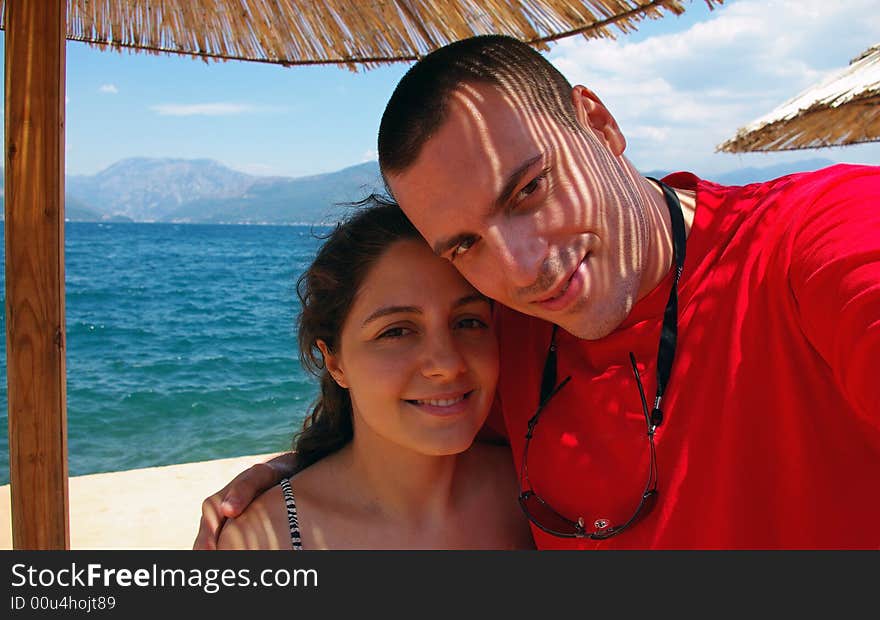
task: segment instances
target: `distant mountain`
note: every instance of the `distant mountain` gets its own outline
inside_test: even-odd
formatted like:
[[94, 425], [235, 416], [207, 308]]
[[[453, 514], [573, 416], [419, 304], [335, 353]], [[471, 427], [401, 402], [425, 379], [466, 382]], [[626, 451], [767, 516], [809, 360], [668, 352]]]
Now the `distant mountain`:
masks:
[[[765, 167], [752, 167], [742, 168], [714, 175], [706, 175], [705, 178], [723, 185], [742, 185], [770, 180], [797, 172], [812, 171], [832, 165], [838, 162], [825, 159], [818, 158], [806, 160], [801, 160], [793, 162], [777, 164]], [[645, 176], [660, 178], [671, 173], [671, 171], [653, 170], [641, 173]]]
[[196, 160], [133, 158], [120, 161], [93, 176], [71, 176], [67, 178], [67, 192], [109, 216], [124, 216], [136, 221], [159, 221], [185, 203], [197, 199], [220, 199], [243, 194], [258, 178], [228, 168], [214, 161], [205, 159]]
[[355, 201], [382, 187], [377, 162], [369, 162], [330, 173], [297, 178], [279, 177], [256, 177], [230, 169], [213, 160], [194, 160], [133, 158], [120, 161], [95, 175], [67, 177], [67, 191], [99, 213], [98, 219], [126, 219], [136, 221], [162, 221], [186, 223], [321, 223], [337, 220], [340, 213], [336, 203]]
[[103, 221], [109, 218], [102, 214], [86, 205], [78, 199], [68, 194], [65, 197], [65, 205], [64, 216], [66, 221], [88, 221], [86, 222]]
[[272, 224], [295, 223], [326, 223], [338, 220], [344, 209], [340, 204], [359, 200], [383, 188], [377, 161], [372, 161], [330, 173], [298, 178], [262, 178], [257, 180], [241, 195], [218, 199], [204, 198], [188, 202], [167, 215], [163, 220], [184, 223], [198, 222], [221, 223], [265, 223]]

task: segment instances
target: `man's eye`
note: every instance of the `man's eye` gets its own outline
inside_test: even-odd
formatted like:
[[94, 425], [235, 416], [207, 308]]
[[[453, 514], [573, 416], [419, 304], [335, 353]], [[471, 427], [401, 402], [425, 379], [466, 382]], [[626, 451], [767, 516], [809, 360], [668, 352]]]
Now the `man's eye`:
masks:
[[451, 260], [455, 260], [456, 258], [461, 256], [467, 252], [474, 244], [476, 240], [473, 238], [469, 238], [462, 241], [456, 245], [453, 249], [451, 253]]
[[535, 192], [540, 186], [540, 185], [544, 180], [546, 176], [546, 172], [543, 172], [533, 179], [518, 192], [515, 197], [515, 202], [520, 202]]

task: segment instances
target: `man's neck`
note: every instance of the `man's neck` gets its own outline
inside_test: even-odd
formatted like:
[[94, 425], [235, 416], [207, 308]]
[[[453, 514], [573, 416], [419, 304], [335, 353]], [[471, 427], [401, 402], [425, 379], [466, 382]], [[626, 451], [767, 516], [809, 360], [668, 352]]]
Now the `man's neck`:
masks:
[[[672, 227], [669, 209], [663, 192], [660, 186], [651, 180], [643, 178], [642, 190], [646, 199], [646, 214], [648, 233], [647, 246], [649, 251], [637, 300], [640, 300], [657, 287], [669, 272], [673, 263], [673, 240]], [[689, 190], [673, 189], [680, 202], [685, 230], [685, 238], [689, 236], [696, 210], [696, 192]]]

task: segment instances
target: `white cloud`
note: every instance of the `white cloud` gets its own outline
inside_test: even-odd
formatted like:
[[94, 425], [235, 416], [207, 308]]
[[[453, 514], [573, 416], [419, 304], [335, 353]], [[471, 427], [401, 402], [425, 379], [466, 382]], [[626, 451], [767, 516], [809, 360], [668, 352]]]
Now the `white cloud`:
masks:
[[99, 88], [99, 92], [109, 94], [118, 94], [118, 88], [113, 84], [104, 84]]
[[[698, 172], [711, 172], [743, 165], [728, 154], [714, 154], [715, 145], [730, 137], [741, 127], [839, 68], [880, 39], [880, 11], [876, 11], [876, 0], [847, 0], [839, 2], [820, 0], [729, 0], [704, 20], [683, 31], [650, 37], [635, 42], [626, 39], [586, 41], [580, 38], [563, 39], [549, 54], [549, 59], [574, 83], [584, 84], [595, 91], [615, 116], [628, 140], [627, 154], [640, 169], [692, 169]], [[838, 158], [847, 156], [818, 150], [814, 155]]]
[[236, 115], [256, 111], [256, 107], [248, 104], [226, 103], [201, 103], [199, 104], [160, 104], [149, 107], [151, 110], [163, 116], [217, 116]]
[[378, 154], [375, 149], [367, 149], [363, 154], [361, 159], [361, 163], [377, 160]]

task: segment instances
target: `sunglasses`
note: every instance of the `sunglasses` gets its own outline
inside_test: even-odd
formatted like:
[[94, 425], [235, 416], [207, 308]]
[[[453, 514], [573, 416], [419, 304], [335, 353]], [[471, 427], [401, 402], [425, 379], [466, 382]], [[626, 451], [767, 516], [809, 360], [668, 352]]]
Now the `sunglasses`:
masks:
[[562, 515], [537, 494], [532, 487], [528, 473], [528, 456], [530, 443], [536, 427], [547, 405], [557, 393], [569, 383], [571, 377], [567, 377], [544, 398], [529, 421], [520, 474], [520, 487], [519, 504], [529, 521], [545, 532], [560, 538], [587, 538], [595, 540], [603, 540], [621, 533], [637, 523], [650, 513], [656, 504], [658, 496], [656, 452], [654, 438], [656, 427], [652, 422], [634, 356], [630, 352], [630, 359], [640, 395], [647, 427], [646, 438], [647, 448], [650, 454], [650, 462], [646, 485], [630, 517], [621, 524], [612, 524], [606, 519], [598, 518], [589, 523], [583, 516], [573, 520]]

